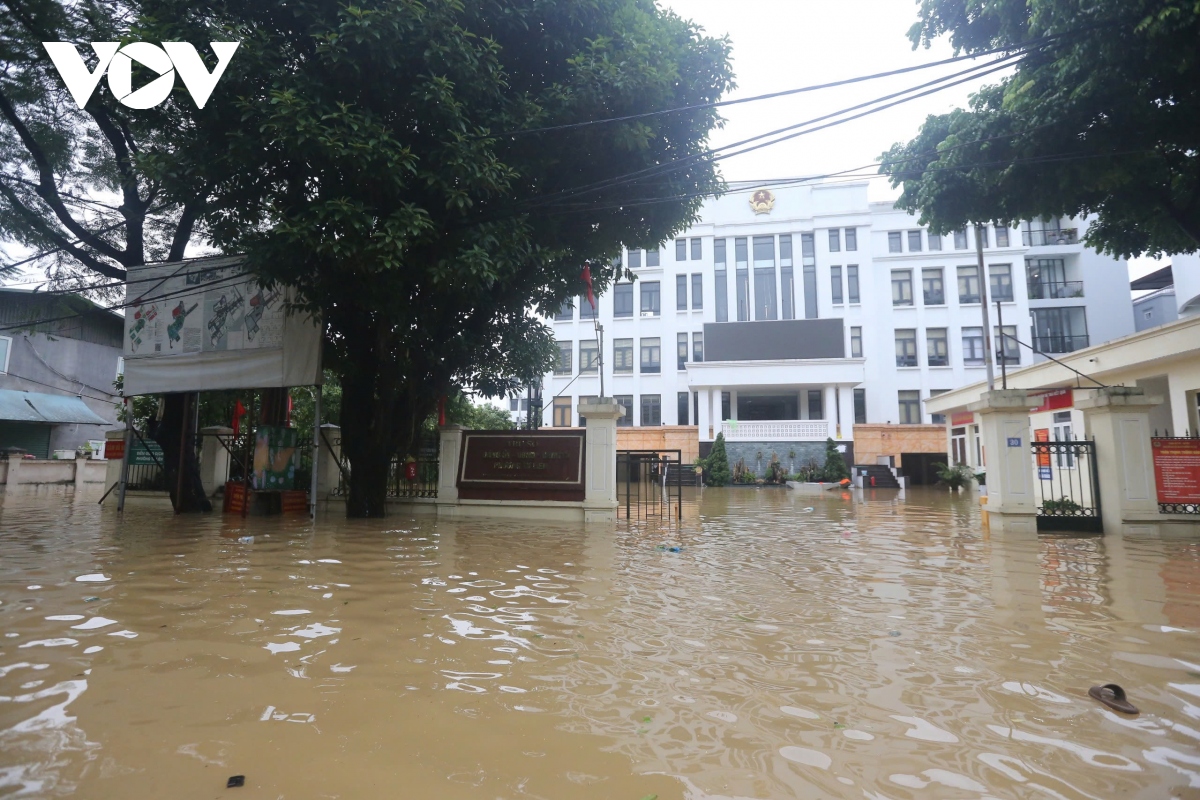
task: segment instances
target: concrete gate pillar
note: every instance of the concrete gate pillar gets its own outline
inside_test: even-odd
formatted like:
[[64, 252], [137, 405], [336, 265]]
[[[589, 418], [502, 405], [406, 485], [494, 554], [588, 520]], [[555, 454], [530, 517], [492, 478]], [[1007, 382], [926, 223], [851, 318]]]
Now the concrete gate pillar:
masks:
[[984, 393], [978, 401], [967, 406], [978, 415], [986, 465], [988, 500], [987, 510], [992, 530], [1021, 532], [1036, 535], [1037, 502], [1034, 490], [1034, 476], [1029, 431], [1029, 411], [1038, 404], [1029, 400], [1027, 390], [995, 390]]
[[580, 413], [586, 417], [585, 489], [584, 512], [584, 522], [616, 521], [618, 503], [616, 495], [616, 421], [625, 415], [625, 410], [611, 398], [598, 398], [591, 402], [580, 404]]
[[229, 474], [230, 452], [217, 437], [222, 436], [232, 436], [233, 428], [222, 426], [210, 426], [199, 429], [202, 436], [200, 464], [201, 482], [206, 496], [212, 497], [219, 487], [223, 486], [228, 479]]
[[453, 513], [452, 509], [442, 509], [443, 506], [458, 506], [457, 474], [462, 445], [464, 426], [456, 424], [449, 424], [440, 428], [438, 493], [437, 502], [439, 515]]
[[1096, 446], [1096, 468], [1101, 492], [1101, 512], [1105, 533], [1112, 534], [1120, 532], [1127, 519], [1154, 519], [1158, 512], [1149, 420], [1150, 411], [1162, 402], [1162, 397], [1148, 397], [1141, 388], [1116, 386], [1093, 390], [1076, 400], [1076, 407], [1083, 411], [1087, 433], [1094, 438]]
[[332, 424], [322, 424], [320, 428], [318, 456], [315, 462], [318, 473], [317, 496], [319, 500], [326, 499], [336, 490], [341, 480], [341, 439], [340, 426]]
[[[120, 458], [107, 458], [104, 490], [108, 491], [112, 486], [119, 484], [124, 456]], [[120, 442], [122, 454], [124, 450], [124, 441], [126, 433], [125, 428], [109, 430], [105, 432], [106, 450], [109, 442]], [[103, 499], [106, 504], [111, 503], [114, 507], [117, 503], [118, 491], [114, 489]]]

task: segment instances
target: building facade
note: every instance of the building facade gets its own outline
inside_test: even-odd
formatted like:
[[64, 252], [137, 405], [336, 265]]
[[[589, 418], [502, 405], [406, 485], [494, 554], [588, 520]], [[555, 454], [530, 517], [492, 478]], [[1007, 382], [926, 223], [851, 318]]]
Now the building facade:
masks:
[[115, 427], [116, 405], [121, 401], [112, 385], [120, 369], [123, 334], [123, 318], [80, 297], [51, 295], [0, 287], [0, 450], [15, 448], [39, 458], [48, 458], [56, 450], [73, 451], [89, 442], [103, 442], [106, 431]]
[[[866, 183], [767, 186], [733, 185], [728, 195], [706, 202], [700, 222], [658, 251], [625, 251], [623, 258], [637, 280], [610, 286], [593, 310], [584, 297], [564, 305], [552, 322], [561, 353], [556, 369], [543, 380], [542, 425], [579, 426], [578, 401], [599, 394], [602, 366], [605, 392], [627, 408], [623, 426], [695, 425], [702, 455], [719, 432], [753, 470], [766, 451], [800, 464], [822, 454], [827, 437], [852, 448], [854, 425], [942, 423], [922, 409], [925, 398], [979, 380], [984, 374], [980, 281], [973, 230], [936, 237], [889, 203], [869, 203]], [[1055, 219], [1013, 228], [987, 226], [984, 247], [996, 359], [1010, 369], [1044, 360], [1034, 349], [1054, 356], [1133, 332], [1134, 328], [1126, 264], [1082, 247], [1080, 225]], [[524, 418], [523, 397], [512, 411]]]

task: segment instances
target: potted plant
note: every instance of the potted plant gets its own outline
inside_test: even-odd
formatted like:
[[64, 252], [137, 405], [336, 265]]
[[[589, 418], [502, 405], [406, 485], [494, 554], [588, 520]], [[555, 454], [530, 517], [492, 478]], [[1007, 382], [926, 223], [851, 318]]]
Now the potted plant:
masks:
[[936, 464], [939, 481], [948, 486], [950, 491], [960, 491], [965, 487], [969, 487], [974, 477], [973, 469], [965, 465], [958, 465], [951, 467], [944, 463]]

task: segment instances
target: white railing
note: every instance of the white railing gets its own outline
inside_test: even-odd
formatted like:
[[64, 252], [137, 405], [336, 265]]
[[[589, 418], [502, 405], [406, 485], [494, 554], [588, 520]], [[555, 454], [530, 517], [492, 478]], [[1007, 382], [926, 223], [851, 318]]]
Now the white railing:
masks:
[[727, 441], [822, 441], [831, 436], [829, 421], [821, 420], [784, 420], [746, 421], [726, 420], [721, 423], [720, 429]]

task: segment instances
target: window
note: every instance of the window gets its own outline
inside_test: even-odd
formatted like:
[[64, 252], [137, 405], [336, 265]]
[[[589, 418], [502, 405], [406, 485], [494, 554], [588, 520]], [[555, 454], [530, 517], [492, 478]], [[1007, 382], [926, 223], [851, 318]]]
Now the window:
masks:
[[640, 343], [641, 347], [641, 361], [640, 372], [644, 374], [656, 374], [660, 372], [661, 368], [661, 347], [659, 338], [642, 338]]
[[754, 271], [754, 320], [772, 320], [777, 319], [776, 281], [775, 264], [775, 236], [754, 236], [753, 241]]
[[746, 321], [750, 320], [750, 310], [748, 260], [748, 240], [744, 237], [739, 237], [734, 239], [735, 249], [735, 272], [737, 311], [737, 321]]
[[690, 396], [690, 392], [677, 392], [677, 425], [687, 425], [689, 412]]
[[1083, 296], [1083, 281], [1066, 281], [1065, 261], [1061, 259], [1027, 259], [1026, 264], [1028, 295], [1030, 299], [1054, 299]]
[[939, 235], [931, 233], [927, 233], [927, 249], [930, 251], [942, 251], [942, 237]]
[[1089, 346], [1085, 308], [1078, 307], [1070, 307], [1035, 309], [1031, 310], [1033, 321], [1033, 347], [1044, 353], [1067, 353]]
[[948, 351], [948, 330], [944, 328], [927, 328], [927, 363], [929, 367], [948, 366], [949, 362]]
[[574, 298], [568, 298], [563, 300], [561, 305], [555, 316], [555, 321], [572, 320], [574, 317]]
[[692, 361], [698, 363], [704, 361], [703, 352], [703, 332], [694, 332], [692, 335]]
[[980, 303], [980, 296], [979, 271], [976, 265], [969, 266], [958, 266], [957, 273], [959, 304]]
[[865, 389], [859, 388], [853, 389], [854, 417], [854, 424], [866, 424], [867, 419], [866, 408]]
[[[946, 414], [931, 414], [931, 424], [946, 424]], [[931, 389], [929, 392], [929, 397], [933, 398], [950, 390], [946, 389]], [[961, 461], [957, 461], [954, 463], [962, 463]]]
[[831, 286], [831, 297], [833, 305], [839, 306], [843, 304], [843, 292], [842, 269], [840, 265], [830, 266]]
[[643, 426], [657, 426], [661, 425], [661, 400], [660, 395], [641, 395], [641, 413], [639, 424]]
[[809, 233], [801, 234], [804, 302], [806, 319], [814, 319], [818, 317], [814, 234]]
[[945, 305], [945, 301], [942, 268], [924, 268], [922, 272], [923, 304], [927, 306]]
[[963, 327], [962, 332], [963, 354], [963, 364], [968, 365], [984, 365], [984, 342], [981, 327]]
[[[597, 319], [597, 307], [588, 300], [586, 295], [580, 295], [577, 300], [577, 305], [580, 310], [580, 319]], [[598, 297], [597, 304], [598, 306]]]
[[597, 373], [599, 362], [599, 353], [597, 340], [581, 340], [579, 343], [579, 373]]
[[888, 232], [888, 243], [889, 253], [902, 253], [902, 233], [897, 231], [897, 232]]
[[578, 399], [577, 408], [579, 415], [579, 426], [582, 427], [586, 425], [586, 417], [582, 412], [584, 406], [597, 402], [598, 398], [597, 396], [580, 396]]
[[702, 273], [693, 273], [691, 276], [692, 310], [699, 310], [703, 308], [702, 277]]
[[810, 389], [807, 393], [808, 417], [811, 420], [824, 420], [823, 399], [823, 391], [820, 389]]
[[721, 420], [729, 420], [731, 417], [731, 392], [721, 392]]
[[642, 282], [640, 288], [640, 308], [643, 315], [652, 315], [656, 316], [660, 314], [660, 285], [658, 281], [651, 281], [647, 282]]
[[614, 285], [614, 317], [633, 317], [633, 283], [619, 283]]
[[899, 422], [902, 424], [918, 424], [921, 422], [920, 399], [920, 394], [919, 390], [902, 390], [898, 392], [899, 410]]
[[913, 306], [912, 285], [912, 270], [895, 270], [891, 272], [891, 278], [893, 306]]
[[852, 228], [847, 228], [845, 231], [845, 250], [851, 252], [856, 251], [857, 247], [856, 238], [856, 229]]
[[676, 304], [677, 310], [687, 310], [688, 306], [687, 295], [687, 275], [676, 275]]
[[1020, 364], [1020, 345], [1016, 339], [1017, 331], [1016, 326], [1005, 325], [1002, 330], [999, 326], [994, 328], [994, 352], [998, 354], [996, 362], [1008, 365]]
[[555, 375], [570, 375], [572, 368], [572, 357], [573, 349], [572, 342], [564, 342], [557, 342], [559, 352], [554, 371]]
[[510, 412], [517, 412], [519, 408], [519, 398], [514, 397], [510, 399]]
[[1009, 247], [1009, 229], [1004, 225], [997, 224], [995, 227], [996, 246], [1005, 248]]
[[1076, 231], [1071, 229], [1063, 230], [1059, 219], [1043, 218], [1024, 223], [1022, 229], [1022, 238], [1024, 246], [1037, 246], [1074, 243]]
[[847, 271], [847, 289], [848, 301], [851, 305], [860, 303], [858, 265], [848, 265], [846, 269]]
[[[1071, 411], [1055, 412], [1053, 416], [1053, 441], [1072, 441]], [[1056, 466], [1062, 468], [1073, 469], [1075, 465], [1075, 454], [1070, 448], [1061, 448], [1056, 455]]]
[[858, 326], [854, 326], [850, 328], [850, 350], [851, 358], [862, 358], [862, 328]]
[[[9, 367], [9, 359], [12, 339], [10, 337], [0, 336], [0, 374], [7, 374]], [[123, 359], [119, 359], [118, 372], [119, 377], [123, 372]]]
[[986, 248], [990, 247], [988, 233], [988, 229], [986, 225], [975, 228], [976, 236], [979, 237], [983, 247]]
[[647, 267], [656, 267], [660, 266], [660, 251], [657, 249], [646, 251], [646, 256], [645, 263]]
[[1012, 268], [1010, 264], [995, 264], [989, 266], [989, 281], [990, 302], [1001, 301], [1010, 302], [1014, 300], [1012, 275]]
[[717, 323], [728, 321], [727, 280], [726, 263], [726, 239], [715, 239], [714, 244], [714, 279], [715, 315]]
[[634, 426], [633, 401], [633, 395], [618, 395], [614, 397], [614, 402], [625, 410], [625, 415], [616, 419], [616, 426]]
[[642, 266], [641, 255], [641, 250], [628, 250], [628, 265], [630, 269], [640, 268]]
[[702, 238], [692, 238], [690, 242], [691, 260], [702, 260]]
[[831, 253], [840, 251], [841, 242], [840, 229], [831, 229], [828, 231], [829, 245], [829, 250]]
[[908, 231], [908, 250], [911, 252], [922, 252], [922, 230], [914, 230], [912, 231]]
[[634, 340], [630, 338], [613, 339], [613, 373], [631, 373], [634, 371], [633, 344]]
[[954, 239], [954, 247], [958, 250], [963, 250], [967, 249], [967, 239], [966, 228], [955, 231], [953, 235]]
[[897, 367], [918, 367], [916, 329], [895, 329], [895, 341], [896, 363]]
[[688, 354], [688, 334], [685, 332], [677, 334], [677, 369], [681, 371], [686, 369]]
[[687, 258], [687, 240], [683, 238], [675, 239], [675, 261], [685, 261]]
[[790, 234], [784, 234], [779, 237], [781, 285], [782, 319], [789, 320], [795, 319], [793, 266], [792, 255], [792, 238]]
[[572, 420], [572, 399], [569, 397], [559, 397], [554, 399], [553, 404], [553, 414], [552, 423], [554, 427], [570, 427]]

